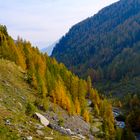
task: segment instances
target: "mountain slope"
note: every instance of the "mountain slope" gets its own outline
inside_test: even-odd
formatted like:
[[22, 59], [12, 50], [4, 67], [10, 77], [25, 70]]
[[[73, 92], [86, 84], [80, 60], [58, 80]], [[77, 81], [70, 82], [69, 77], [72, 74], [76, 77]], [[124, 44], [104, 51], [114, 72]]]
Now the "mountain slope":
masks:
[[[47, 54], [44, 54], [39, 51], [38, 48], [34, 48], [30, 43], [19, 38], [15, 41], [8, 34], [6, 26], [0, 25], [0, 98], [0, 112], [1, 110], [0, 119], [0, 136], [3, 140], [12, 139], [24, 138], [29, 139], [26, 137], [31, 136], [35, 139], [45, 139], [46, 136], [50, 136], [57, 140], [64, 139], [72, 139], [73, 135], [77, 137], [73, 139], [78, 139], [82, 137], [87, 138], [100, 137], [114, 138], [115, 134], [114, 119], [112, 111], [112, 105], [106, 100], [99, 97], [98, 91], [91, 86], [91, 81], [89, 77], [87, 81], [79, 78], [68, 70], [62, 63], [59, 64], [55, 59], [49, 58]], [[36, 111], [44, 115], [50, 121], [49, 128], [47, 127], [40, 128], [40, 124], [38, 129], [38, 124], [40, 122], [36, 120]], [[97, 125], [94, 121], [97, 117], [99, 125]], [[54, 135], [50, 132], [54, 129]], [[69, 135], [69, 137], [61, 135], [63, 134]], [[56, 132], [55, 130], [59, 131], [60, 133]], [[91, 102], [89, 105], [89, 101]], [[110, 114], [108, 117], [108, 113]]]
[[[81, 22], [72, 27], [69, 32], [65, 35], [55, 47], [52, 54], [52, 57], [55, 57], [59, 62], [63, 62], [68, 68], [77, 74], [82, 77], [86, 77], [90, 75], [94, 84], [95, 81], [95, 85], [99, 85], [97, 87], [103, 91], [112, 92], [117, 94], [117, 91], [112, 91], [115, 83], [115, 87], [116, 89], [119, 82], [126, 81], [130, 81], [134, 79], [139, 79], [140, 73], [140, 68], [139, 64], [140, 60], [140, 16], [140, 0], [121, 0], [99, 11], [96, 15]], [[129, 92], [134, 93], [140, 92], [139, 89], [135, 88], [130, 88], [130, 90], [122, 92], [125, 93]], [[119, 90], [122, 88], [121, 86]]]
[[41, 52], [46, 53], [49, 55], [47, 56], [51, 56], [53, 49], [56, 43], [55, 41], [54, 43], [50, 45], [45, 48], [41, 49]]
[[[41, 126], [40, 122], [32, 117], [28, 114], [26, 112], [27, 108], [27, 104], [29, 103], [33, 105], [36, 99], [38, 99], [37, 92], [37, 91], [30, 86], [26, 81], [26, 75], [25, 71], [24, 71], [14, 63], [10, 61], [0, 59], [0, 113], [0, 134], [1, 140], [12, 140], [27, 139], [27, 137], [31, 136], [34, 140], [44, 139], [45, 135], [47, 137], [52, 137], [59, 140], [59, 138], [62, 139], [69, 140], [70, 138], [66, 136], [62, 136], [62, 134], [55, 131], [54, 130], [54, 135], [51, 134], [52, 129], [48, 128], [49, 127], [44, 127], [40, 130], [39, 126]], [[41, 132], [42, 131], [43, 135], [38, 134], [38, 128]], [[43, 111], [36, 109], [36, 111], [43, 113]]]

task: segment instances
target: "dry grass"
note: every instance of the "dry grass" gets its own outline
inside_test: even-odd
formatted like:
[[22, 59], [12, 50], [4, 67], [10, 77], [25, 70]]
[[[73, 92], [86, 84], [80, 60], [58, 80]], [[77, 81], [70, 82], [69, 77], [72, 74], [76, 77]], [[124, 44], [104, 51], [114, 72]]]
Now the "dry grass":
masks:
[[[2, 140], [9, 140], [13, 139], [14, 140], [21, 139], [22, 135], [24, 137], [31, 135], [32, 136], [34, 140], [39, 140], [44, 138], [37, 135], [35, 125], [40, 122], [25, 114], [26, 107], [27, 103], [31, 102], [32, 103], [36, 100], [37, 96], [37, 91], [31, 88], [29, 84], [27, 83], [25, 79], [26, 73], [19, 67], [12, 62], [5, 60], [0, 59], [0, 138], [2, 138]], [[70, 137], [64, 136], [59, 133], [55, 131], [53, 137], [51, 134], [51, 129], [46, 127], [46, 128], [42, 130], [46, 137], [52, 137], [56, 140], [70, 140]], [[5, 121], [6, 119], [10, 119], [11, 121], [11, 125], [9, 126], [5, 125]], [[20, 127], [22, 126], [23, 128]]]

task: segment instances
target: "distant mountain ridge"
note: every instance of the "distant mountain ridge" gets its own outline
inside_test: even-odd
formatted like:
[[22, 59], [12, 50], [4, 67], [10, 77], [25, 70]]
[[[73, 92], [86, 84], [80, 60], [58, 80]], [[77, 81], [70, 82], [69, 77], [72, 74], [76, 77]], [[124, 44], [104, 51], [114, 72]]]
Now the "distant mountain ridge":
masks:
[[52, 53], [53, 49], [55, 46], [57, 42], [52, 43], [51, 45], [49, 45], [46, 47], [42, 49], [41, 48], [41, 52], [45, 53], [45, 51], [48, 55], [49, 57]]
[[[85, 20], [77, 24], [71, 28], [69, 32], [65, 35], [55, 47], [51, 56], [54, 57], [60, 62], [62, 62], [71, 70], [82, 77], [86, 77], [89, 75], [91, 76], [93, 83], [95, 82], [99, 89], [111, 92], [118, 93], [123, 92], [128, 93], [126, 92], [135, 93], [140, 92], [139, 90], [140, 88], [136, 88], [137, 83], [140, 76], [140, 68], [139, 64], [140, 60], [140, 0], [121, 0], [101, 10], [96, 14], [92, 17]], [[119, 87], [120, 84], [124, 86], [123, 82], [127, 80], [129, 83], [128, 89], [122, 92], [122, 86]], [[115, 87], [119, 91], [113, 91]]]

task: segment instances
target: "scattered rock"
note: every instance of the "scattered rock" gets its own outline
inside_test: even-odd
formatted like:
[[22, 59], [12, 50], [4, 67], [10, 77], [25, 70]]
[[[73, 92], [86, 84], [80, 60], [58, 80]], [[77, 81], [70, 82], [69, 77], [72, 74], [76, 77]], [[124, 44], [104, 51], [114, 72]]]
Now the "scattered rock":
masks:
[[22, 129], [25, 129], [25, 126], [21, 124], [17, 125]]
[[92, 101], [91, 100], [87, 100], [88, 104], [88, 106], [91, 106], [92, 105]]
[[101, 121], [97, 118], [93, 119], [94, 122], [98, 122]]
[[35, 113], [34, 116], [35, 118], [39, 119], [41, 123], [45, 126], [48, 126], [49, 125], [49, 121], [42, 115], [39, 113]]
[[19, 129], [18, 127], [18, 131], [21, 135], [22, 131], [20, 128]]
[[81, 140], [87, 139], [85, 137], [79, 134], [76, 136], [72, 136], [72, 139], [76, 139]]
[[10, 83], [9, 85], [8, 81], [2, 80], [2, 81], [6, 86], [10, 87]]
[[27, 136], [26, 139], [28, 140], [32, 140], [33, 139], [32, 136]]
[[[63, 126], [64, 128], [68, 128], [73, 132], [77, 134], [82, 134], [84, 136], [88, 135], [90, 132], [90, 127], [89, 123], [86, 123], [83, 119], [83, 117], [75, 115], [73, 116], [69, 116], [67, 112], [61, 108], [59, 107], [54, 111], [56, 112], [50, 111], [50, 108], [52, 108], [53, 104], [50, 104], [49, 110], [46, 111], [45, 117], [49, 120], [50, 124], [57, 126], [58, 126], [58, 121], [61, 120], [62, 117], [64, 121]], [[69, 130], [68, 132], [65, 132], [69, 134]], [[61, 115], [58, 114], [61, 112]], [[59, 131], [58, 129], [57, 131]], [[60, 129], [60, 126], [59, 127]]]
[[72, 136], [72, 138], [71, 136], [72, 140], [76, 140], [74, 139], [78, 140], [82, 139], [77, 136]]
[[116, 125], [120, 128], [125, 128], [125, 122], [121, 121], [116, 121]]
[[55, 138], [50, 137], [46, 137], [43, 139], [48, 140], [53, 140]]
[[77, 134], [81, 134], [81, 129], [79, 128], [77, 128], [76, 131]]
[[78, 133], [78, 137], [80, 137], [82, 139], [86, 139], [83, 135], [79, 134]]
[[24, 101], [26, 101], [26, 98], [22, 96], [21, 95], [21, 99]]
[[100, 131], [100, 129], [96, 127], [93, 127], [92, 130], [93, 133], [96, 133]]
[[69, 129], [65, 129], [69, 136], [70, 135], [74, 135], [76, 134]]
[[38, 135], [43, 136], [44, 136], [44, 133], [40, 130], [38, 130], [36, 131]]
[[[81, 138], [83, 139], [85, 137], [83, 136], [82, 135], [75, 132], [70, 129], [68, 129], [63, 127], [57, 126], [59, 125], [49, 124], [49, 127], [57, 131], [58, 131], [63, 134], [71, 136], [75, 136], [76, 135]], [[77, 135], [77, 134], [78, 134], [79, 135]], [[82, 137], [80, 137], [80, 136], [81, 136]]]
[[39, 124], [36, 124], [36, 129], [40, 130], [44, 128], [45, 127]]
[[90, 135], [89, 136], [89, 140], [94, 140], [95, 139], [94, 136]]
[[69, 133], [71, 133], [69, 129], [66, 129], [57, 125], [53, 124], [49, 124], [49, 127], [57, 131], [58, 131], [63, 134], [68, 135], [72, 135]]
[[10, 125], [11, 124], [10, 120], [6, 120], [5, 123], [6, 125]]

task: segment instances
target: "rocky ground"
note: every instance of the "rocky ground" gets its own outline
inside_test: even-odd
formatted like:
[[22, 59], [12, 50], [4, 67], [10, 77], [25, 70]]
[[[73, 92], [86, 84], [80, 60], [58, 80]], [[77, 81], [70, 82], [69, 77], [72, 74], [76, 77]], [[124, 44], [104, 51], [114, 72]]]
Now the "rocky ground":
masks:
[[28, 103], [30, 103], [34, 104], [34, 103], [36, 99], [36, 91], [30, 87], [26, 81], [25, 77], [25, 73], [18, 67], [15, 64], [8, 61], [0, 60], [0, 138], [3, 140], [13, 140], [11, 139], [18, 140], [26, 139], [29, 140], [52, 140], [52, 139], [56, 140], [87, 139], [93, 140], [94, 139], [96, 140], [96, 137], [98, 137], [98, 134], [101, 134], [102, 122], [101, 118], [95, 118], [93, 115], [92, 123], [90, 124], [85, 122], [81, 116], [69, 116], [67, 112], [60, 107], [48, 101], [48, 107], [47, 111], [42, 110], [38, 108], [36, 108], [36, 112], [41, 114], [42, 115], [49, 121], [49, 125], [48, 126], [44, 126], [41, 121], [34, 117], [34, 115], [28, 115], [25, 113], [27, 108], [26, 108]]
[[[83, 140], [86, 137], [91, 140], [96, 138], [96, 136], [100, 134], [102, 135], [104, 133], [101, 131], [102, 125], [102, 121], [104, 121], [100, 118], [96, 118], [93, 116], [92, 116], [93, 118], [92, 123], [88, 123], [83, 120], [83, 117], [75, 115], [73, 116], [69, 116], [67, 112], [60, 107], [55, 105], [52, 102], [49, 107], [48, 111], [45, 112], [44, 115], [49, 121], [50, 123], [50, 127], [51, 127], [56, 130], [64, 134], [74, 136], [72, 135], [83, 137]], [[55, 107], [55, 111], [54, 109]]]
[[57, 109], [55, 111], [52, 109], [53, 107], [53, 103], [51, 108], [45, 113], [45, 117], [49, 120], [51, 124], [57, 125], [61, 127], [63, 127], [67, 129], [72, 129], [70, 130], [78, 134], [88, 135], [90, 132], [90, 124], [85, 122], [81, 116], [69, 116], [67, 112], [58, 106], [57, 105]]

